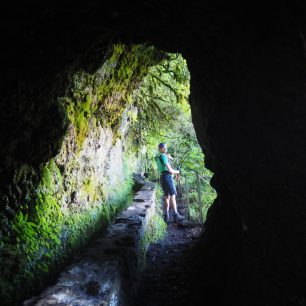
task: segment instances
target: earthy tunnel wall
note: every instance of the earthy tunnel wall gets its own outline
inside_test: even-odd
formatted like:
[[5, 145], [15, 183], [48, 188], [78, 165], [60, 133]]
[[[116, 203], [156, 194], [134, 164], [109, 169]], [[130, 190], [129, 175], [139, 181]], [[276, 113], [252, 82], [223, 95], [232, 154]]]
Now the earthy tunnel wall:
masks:
[[[272, 8], [258, 4], [250, 7], [204, 3], [204, 8], [196, 0], [181, 4], [175, 1], [140, 2], [108, 5], [99, 1], [73, 4], [69, 1], [51, 3], [43, 8], [25, 1], [19, 8], [10, 11], [5, 34], [7, 52], [3, 72], [4, 80], [1, 84], [1, 95], [11, 102], [1, 106], [1, 161], [7, 166], [7, 138], [15, 139], [26, 133], [22, 126], [16, 128], [15, 122], [19, 122], [28, 106], [21, 97], [25, 95], [29, 97], [44, 93], [51, 85], [55, 76], [76, 60], [79, 67], [86, 66], [89, 71], [99, 65], [95, 59], [97, 51], [105, 48], [110, 40], [122, 40], [126, 42], [150, 42], [162, 49], [181, 51], [188, 62], [191, 73], [191, 102], [193, 117], [199, 140], [206, 154], [206, 165], [215, 173], [213, 184], [218, 193], [216, 202], [209, 211], [203, 241], [202, 261], [209, 263], [202, 276], [207, 287], [207, 297], [211, 292], [216, 304], [219, 298], [226, 296], [228, 305], [304, 305], [306, 301], [305, 291], [306, 275], [305, 247], [306, 227], [305, 204], [306, 193], [304, 188], [306, 159], [305, 88], [305, 6], [299, 1], [281, 1]], [[15, 151], [20, 160], [31, 150], [26, 145]], [[39, 159], [48, 159], [48, 151], [43, 151]], [[57, 129], [51, 137], [56, 137], [62, 133]], [[16, 114], [6, 120], [7, 112]], [[7, 176], [2, 172], [1, 178], [4, 183]], [[37, 128], [37, 133], [42, 133], [42, 125]], [[50, 135], [46, 127], [43, 134]], [[203, 291], [199, 288], [199, 298]], [[15, 131], [6, 134], [2, 131]]]

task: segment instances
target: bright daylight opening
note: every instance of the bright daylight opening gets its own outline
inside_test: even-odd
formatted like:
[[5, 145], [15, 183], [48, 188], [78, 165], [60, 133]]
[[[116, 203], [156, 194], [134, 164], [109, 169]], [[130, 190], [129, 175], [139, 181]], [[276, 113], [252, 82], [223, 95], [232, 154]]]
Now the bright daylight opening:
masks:
[[205, 168], [204, 155], [200, 146], [197, 140], [191, 117], [191, 111], [189, 103], [190, 83], [190, 75], [187, 63], [181, 54], [167, 53], [164, 59], [159, 63], [151, 67], [135, 97], [137, 105], [141, 105], [136, 121], [135, 125], [138, 130], [138, 144], [142, 147], [143, 159], [145, 167], [145, 172], [149, 180], [158, 182], [160, 174], [157, 168], [155, 160], [158, 151], [157, 147], [159, 143], [166, 143], [168, 151], [169, 161], [172, 167], [180, 171], [180, 175], [174, 175], [177, 194], [178, 204], [188, 219], [192, 221], [201, 222], [205, 221], [207, 210], [213, 202], [216, 196], [216, 192], [210, 185], [210, 180], [213, 174], [212, 172]]

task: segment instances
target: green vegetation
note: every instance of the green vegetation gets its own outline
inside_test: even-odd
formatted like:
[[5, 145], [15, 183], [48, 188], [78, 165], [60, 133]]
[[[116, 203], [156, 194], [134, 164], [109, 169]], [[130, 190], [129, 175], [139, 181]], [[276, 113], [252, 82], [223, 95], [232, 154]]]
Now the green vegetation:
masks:
[[[35, 197], [31, 199], [26, 203], [15, 217], [12, 224], [13, 230], [11, 240], [5, 243], [1, 240], [0, 251], [1, 262], [0, 271], [0, 294], [3, 298], [4, 305], [17, 303], [14, 300], [15, 296], [18, 302], [19, 295], [14, 294], [15, 288], [22, 288], [22, 292], [18, 293], [23, 295], [33, 290], [33, 286], [40, 286], [40, 280], [46, 275], [48, 275], [49, 269], [64, 264], [75, 251], [85, 245], [94, 234], [109, 223], [114, 215], [124, 206], [131, 202], [132, 179], [128, 179], [115, 190], [113, 196], [109, 198], [107, 202], [65, 215], [61, 211], [59, 203], [56, 197], [57, 193], [61, 190], [62, 179], [58, 168], [53, 159], [43, 168], [41, 181], [36, 191]], [[10, 278], [12, 271], [14, 271], [14, 279]], [[33, 200], [35, 203], [34, 207], [31, 205]]]
[[145, 268], [145, 263], [147, 247], [152, 243], [154, 243], [160, 240], [164, 237], [165, 234], [167, 229], [167, 225], [162, 218], [161, 219], [160, 213], [157, 212], [150, 220], [148, 224], [147, 229], [141, 241], [140, 242], [139, 253], [139, 257], [138, 261], [139, 265], [138, 267], [139, 271], [143, 270], [144, 266]]
[[140, 240], [140, 245], [139, 250], [140, 248], [139, 262], [138, 260], [139, 266], [139, 271], [142, 271], [144, 269], [146, 262], [146, 253], [148, 246], [152, 243], [158, 242], [160, 240], [165, 236], [167, 229], [167, 225], [164, 221], [162, 217], [162, 210], [159, 204], [162, 194], [162, 190], [160, 186], [158, 185], [157, 184], [155, 189], [156, 195], [156, 211], [154, 215], [150, 220], [148, 224], [147, 229], [141, 241]]
[[[188, 195], [190, 211], [190, 215], [191, 219], [196, 221], [200, 221], [200, 213], [198, 203], [198, 198], [197, 185], [195, 177], [191, 176], [189, 177], [188, 194]], [[207, 212], [209, 208], [215, 199], [216, 197], [216, 193], [214, 189], [212, 188], [208, 182], [204, 182], [202, 181], [200, 185], [201, 191], [202, 214], [204, 218], [203, 222], [204, 220], [205, 222]]]
[[196, 172], [205, 179], [200, 181], [203, 207], [203, 216], [205, 217], [208, 209], [216, 197], [216, 193], [209, 183], [213, 174], [205, 168], [204, 159], [204, 155], [201, 148], [198, 143], [191, 118], [191, 112], [189, 102], [189, 92], [190, 76], [186, 62], [180, 54], [168, 54], [159, 64], [150, 68], [149, 72], [141, 86], [135, 97], [135, 103], [139, 109], [139, 114], [135, 121], [134, 126], [138, 136], [136, 140], [137, 144], [144, 148], [144, 152], [143, 161], [146, 165], [146, 169], [151, 180], [157, 180], [159, 175], [156, 168], [154, 157], [157, 152], [157, 144], [165, 141], [168, 145], [169, 152], [174, 158], [173, 166], [180, 169], [182, 174], [180, 183], [183, 191], [186, 193], [185, 182], [186, 177], [188, 181], [188, 191], [190, 199], [191, 209], [191, 218], [195, 220], [199, 220], [199, 211], [197, 203], [197, 193], [192, 190], [197, 190], [196, 183]]
[[74, 128], [76, 135], [76, 140], [78, 151], [81, 150], [84, 141], [89, 131], [90, 126], [95, 125], [97, 121], [104, 127], [110, 127], [117, 137], [121, 135], [117, 134], [121, 122], [123, 113], [128, 106], [134, 104], [134, 92], [147, 74], [150, 67], [160, 61], [165, 54], [157, 50], [152, 46], [140, 45], [133, 45], [129, 46], [121, 44], [114, 44], [109, 52], [109, 57], [100, 69], [93, 74], [82, 71], [74, 75], [72, 82], [71, 94], [61, 98], [59, 100], [66, 110], [68, 117]]

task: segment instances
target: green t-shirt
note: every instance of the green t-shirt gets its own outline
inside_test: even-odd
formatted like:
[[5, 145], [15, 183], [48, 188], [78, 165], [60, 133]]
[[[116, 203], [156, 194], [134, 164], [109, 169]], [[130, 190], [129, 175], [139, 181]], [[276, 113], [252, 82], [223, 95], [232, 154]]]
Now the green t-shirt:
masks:
[[155, 157], [155, 159], [157, 166], [158, 170], [160, 173], [164, 171], [168, 171], [168, 167], [167, 169], [166, 164], [168, 163], [168, 159], [166, 155], [167, 154], [162, 153], [161, 154], [157, 154]]

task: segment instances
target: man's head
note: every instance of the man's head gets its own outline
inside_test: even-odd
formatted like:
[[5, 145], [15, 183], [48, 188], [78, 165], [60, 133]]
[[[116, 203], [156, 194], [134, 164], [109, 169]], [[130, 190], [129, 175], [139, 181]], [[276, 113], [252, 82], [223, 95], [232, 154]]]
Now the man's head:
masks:
[[160, 152], [162, 153], [166, 153], [167, 152], [167, 148], [166, 143], [160, 143], [158, 146]]

